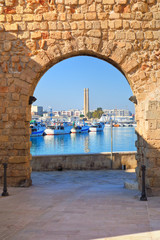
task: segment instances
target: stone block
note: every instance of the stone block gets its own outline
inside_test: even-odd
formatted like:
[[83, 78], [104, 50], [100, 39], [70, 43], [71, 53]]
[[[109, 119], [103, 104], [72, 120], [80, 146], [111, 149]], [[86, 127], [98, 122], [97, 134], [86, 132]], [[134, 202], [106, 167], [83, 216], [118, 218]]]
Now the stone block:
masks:
[[123, 31], [117, 31], [116, 34], [116, 39], [120, 40], [125, 39], [126, 39], [126, 33]]
[[10, 41], [5, 41], [4, 44], [4, 51], [8, 52], [9, 51], [11, 50], [12, 44]]
[[101, 13], [96, 14], [98, 15], [98, 19], [102, 20], [106, 20], [108, 17], [108, 13], [101, 12]]
[[91, 37], [101, 37], [101, 31], [99, 30], [91, 30], [87, 32], [87, 35]]
[[108, 21], [106, 20], [101, 20], [101, 28], [104, 29], [108, 29]]
[[6, 31], [18, 31], [18, 25], [15, 23], [12, 24], [8, 23], [4, 25]]
[[7, 93], [8, 91], [8, 87], [0, 87], [0, 93]]
[[128, 31], [126, 35], [126, 39], [129, 40], [135, 40], [135, 32], [131, 31]]
[[123, 24], [122, 21], [123, 20], [115, 20], [115, 28], [117, 29], [121, 29]]
[[127, 4], [128, 0], [116, 0], [116, 3], [119, 4]]
[[153, 39], [153, 32], [151, 31], [146, 31], [145, 33], [144, 31], [145, 38], [148, 39]]
[[14, 145], [14, 149], [20, 150], [23, 149], [29, 149], [29, 143], [28, 142], [26, 143], [15, 143]]
[[6, 20], [5, 16], [6, 15], [0, 15], [0, 22], [5, 22], [5, 18]]
[[31, 34], [31, 38], [34, 39], [40, 39], [41, 37], [42, 36], [40, 31], [36, 32], [32, 32]]
[[79, 4], [82, 5], [86, 3], [86, 0], [79, 0]]
[[10, 7], [14, 6], [15, 2], [14, 0], [5, 0], [5, 6], [9, 6]]
[[109, 19], [119, 19], [120, 17], [120, 13], [117, 13], [111, 12], [109, 16]]
[[61, 39], [62, 37], [62, 32], [58, 31], [54, 32], [50, 32], [50, 38], [53, 39]]
[[4, 135], [0, 135], [0, 142], [8, 142], [8, 136]]
[[78, 0], [65, 0], [65, 4], [68, 5], [77, 5], [78, 4]]
[[137, 31], [136, 34], [136, 39], [141, 40], [145, 39], [144, 38], [144, 32], [142, 31]]
[[48, 23], [49, 27], [49, 30], [56, 30], [57, 28], [57, 24], [58, 23], [54, 22], [49, 21]]
[[157, 128], [157, 125], [156, 120], [148, 120], [147, 123], [147, 129], [151, 130], [150, 129], [152, 130]]
[[148, 131], [147, 138], [149, 140], [160, 140], [160, 129], [155, 129], [157, 130], [152, 130]]
[[105, 4], [110, 4], [108, 5], [112, 4], [111, 5], [115, 4], [115, 0], [103, 0], [102, 3]]
[[26, 156], [11, 156], [10, 158], [9, 156], [8, 163], [12, 163], [16, 164], [17, 162], [17, 164], [22, 163], [27, 163], [28, 161], [28, 157]]
[[83, 20], [84, 16], [83, 14], [79, 13], [74, 13], [76, 14], [72, 14], [72, 19], [75, 20]]
[[[156, 111], [156, 110], [159, 110], [157, 109], [158, 108], [158, 102], [157, 101], [149, 101], [149, 103], [148, 103], [148, 109], [149, 111]], [[160, 110], [160, 109], [159, 109]]]
[[71, 32], [63, 32], [62, 35], [62, 39], [66, 40], [64, 39], [66, 39], [70, 40], [72, 37]]
[[144, 118], [147, 120], [149, 120], [160, 119], [160, 111], [153, 110], [151, 111], [146, 111]]
[[57, 14], [52, 12], [48, 12], [43, 14], [43, 19], [47, 21], [52, 21], [57, 20]]
[[20, 21], [22, 20], [20, 19], [22, 19], [20, 14], [14, 14], [13, 17], [13, 21], [17, 21], [15, 22]]
[[92, 20], [96, 19], [96, 13], [86, 13], [85, 15], [85, 19], [90, 20]]
[[34, 16], [31, 14], [23, 14], [22, 18], [23, 16], [23, 21], [26, 22], [33, 21], [34, 20]]
[[127, 73], [131, 71], [138, 66], [138, 63], [136, 59], [133, 59], [124, 63], [123, 64], [122, 66], [123, 68]]

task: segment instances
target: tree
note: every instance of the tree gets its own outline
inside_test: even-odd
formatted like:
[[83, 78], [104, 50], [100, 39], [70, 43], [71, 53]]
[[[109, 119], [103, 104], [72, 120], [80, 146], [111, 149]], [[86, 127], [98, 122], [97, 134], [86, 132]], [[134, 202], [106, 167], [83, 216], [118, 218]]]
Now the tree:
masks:
[[92, 117], [92, 112], [88, 112], [87, 115], [88, 119], [91, 119]]
[[96, 108], [98, 109], [94, 111], [92, 115], [93, 118], [99, 118], [97, 119], [101, 118], [101, 117], [103, 113], [103, 112], [102, 108], [98, 107], [100, 108]]

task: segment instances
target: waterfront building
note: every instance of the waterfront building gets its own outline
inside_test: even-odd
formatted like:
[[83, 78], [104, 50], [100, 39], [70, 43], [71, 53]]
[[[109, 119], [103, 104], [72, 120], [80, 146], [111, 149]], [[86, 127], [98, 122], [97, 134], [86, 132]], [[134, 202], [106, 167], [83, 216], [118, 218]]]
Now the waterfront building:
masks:
[[134, 120], [134, 115], [132, 115], [132, 114], [129, 110], [125, 109], [112, 109], [106, 110], [107, 109], [103, 110], [104, 112], [104, 113], [101, 118], [100, 121], [105, 122], [110, 122], [111, 119], [112, 121], [121, 123], [126, 122], [134, 122], [135, 118]]
[[31, 108], [31, 114], [33, 115], [37, 115], [42, 116], [43, 114], [43, 107], [41, 106], [36, 106], [32, 105]]
[[103, 111], [105, 115], [110, 116], [132, 116], [132, 113], [127, 109], [104, 109]]

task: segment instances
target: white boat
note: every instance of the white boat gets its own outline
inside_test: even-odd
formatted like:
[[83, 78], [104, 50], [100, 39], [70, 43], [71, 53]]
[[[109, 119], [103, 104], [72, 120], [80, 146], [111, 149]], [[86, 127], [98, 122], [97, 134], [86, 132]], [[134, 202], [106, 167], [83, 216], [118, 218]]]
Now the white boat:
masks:
[[134, 126], [130, 123], [127, 123], [123, 124], [123, 127], [132, 127]]
[[104, 124], [100, 123], [97, 123], [93, 125], [89, 128], [90, 133], [91, 132], [98, 132], [103, 131], [104, 127]]
[[67, 123], [63, 123], [63, 124], [53, 126], [53, 125], [47, 127], [45, 131], [43, 132], [47, 135], [54, 135], [69, 134], [71, 132], [72, 126], [68, 125]]
[[30, 123], [31, 133], [30, 137], [31, 135], [31, 137], [38, 136], [42, 136], [43, 135], [46, 128], [44, 124], [36, 122], [37, 121], [31, 121]]
[[111, 127], [111, 123], [105, 123], [105, 128]]

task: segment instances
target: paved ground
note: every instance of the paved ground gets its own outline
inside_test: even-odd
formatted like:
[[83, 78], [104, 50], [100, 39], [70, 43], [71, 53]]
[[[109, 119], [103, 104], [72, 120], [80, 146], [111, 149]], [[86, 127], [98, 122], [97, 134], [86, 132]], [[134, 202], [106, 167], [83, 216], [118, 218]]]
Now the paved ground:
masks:
[[0, 240], [92, 240], [100, 240], [104, 239], [111, 240], [160, 240], [160, 197], [149, 198], [147, 203], [139, 201], [139, 193], [135, 190], [123, 189], [125, 179], [135, 179], [135, 174], [122, 171], [64, 171], [62, 172], [41, 172], [32, 174], [33, 186], [29, 188], [9, 188], [10, 197], [0, 197]]

